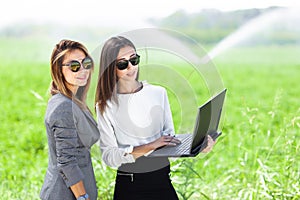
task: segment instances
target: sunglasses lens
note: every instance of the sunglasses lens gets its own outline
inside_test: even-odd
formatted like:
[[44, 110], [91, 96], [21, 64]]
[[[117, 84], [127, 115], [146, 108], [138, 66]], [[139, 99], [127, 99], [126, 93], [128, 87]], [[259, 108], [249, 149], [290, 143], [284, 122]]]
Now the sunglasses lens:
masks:
[[79, 62], [77, 61], [72, 61], [70, 65], [70, 67], [71, 71], [75, 72], [79, 71], [79, 70], [81, 66]]
[[92, 68], [92, 63], [93, 65], [92, 59], [88, 57], [86, 57], [82, 62], [83, 66], [85, 69], [89, 69]]
[[128, 60], [123, 60], [119, 61], [116, 65], [119, 70], [123, 70], [127, 68], [128, 66], [128, 62], [129, 62], [134, 66], [139, 64], [140, 60], [140, 56], [138, 55], [137, 55], [133, 57]]
[[119, 70], [123, 70], [127, 68], [128, 64], [128, 61], [126, 60], [121, 60], [123, 61], [119, 61], [116, 65]]
[[138, 55], [136, 55], [136, 56], [129, 59], [130, 63], [134, 66], [139, 64], [140, 60], [140, 56]]

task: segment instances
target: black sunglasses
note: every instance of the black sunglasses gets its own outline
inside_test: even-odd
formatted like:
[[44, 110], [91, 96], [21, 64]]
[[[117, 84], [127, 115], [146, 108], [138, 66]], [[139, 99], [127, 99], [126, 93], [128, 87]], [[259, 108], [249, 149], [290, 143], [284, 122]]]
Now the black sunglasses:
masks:
[[140, 60], [140, 57], [137, 53], [136, 55], [132, 57], [128, 60], [122, 60], [118, 61], [116, 65], [119, 70], [123, 70], [127, 68], [129, 63], [129, 62], [134, 66], [139, 64]]
[[70, 70], [73, 72], [77, 72], [79, 71], [81, 66], [85, 69], [91, 69], [93, 65], [93, 62], [91, 58], [89, 57], [87, 57], [83, 59], [81, 63], [79, 61], [73, 60], [68, 63], [62, 65], [65, 66], [69, 66]]

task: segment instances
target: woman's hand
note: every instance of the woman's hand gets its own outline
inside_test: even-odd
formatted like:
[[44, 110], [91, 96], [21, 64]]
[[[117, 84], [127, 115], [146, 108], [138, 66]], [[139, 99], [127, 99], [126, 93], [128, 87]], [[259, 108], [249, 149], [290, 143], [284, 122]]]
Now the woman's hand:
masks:
[[165, 146], [176, 146], [176, 145], [181, 143], [181, 141], [173, 136], [161, 136], [161, 137], [154, 141], [147, 144], [135, 147], [134, 148], [132, 153], [131, 153], [134, 157], [136, 159], [158, 148]]
[[161, 147], [166, 146], [176, 146], [176, 145], [181, 143], [181, 141], [175, 137], [174, 136], [170, 136], [164, 135], [166, 136], [163, 136], [152, 142], [149, 144], [152, 146], [153, 150], [154, 150]]
[[207, 145], [205, 149], [201, 152], [206, 153], [207, 153], [211, 151], [215, 143], [215, 142], [209, 134], [207, 140]]

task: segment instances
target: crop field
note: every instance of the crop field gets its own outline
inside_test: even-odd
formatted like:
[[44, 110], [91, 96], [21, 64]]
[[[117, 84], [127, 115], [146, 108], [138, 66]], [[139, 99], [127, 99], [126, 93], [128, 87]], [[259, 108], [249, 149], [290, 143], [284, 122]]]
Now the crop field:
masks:
[[[210, 153], [199, 155], [195, 158], [189, 158], [171, 159], [172, 181], [180, 199], [200, 199], [223, 200], [227, 199], [264, 200], [268, 199], [289, 200], [300, 199], [300, 108], [300, 50], [299, 46], [275, 46], [237, 47], [230, 49], [216, 57], [213, 61], [224, 86], [228, 89], [221, 126], [223, 133]], [[48, 156], [47, 138], [43, 120], [48, 98], [48, 88], [50, 81], [49, 60], [53, 44], [43, 45], [42, 41], [33, 43], [24, 40], [0, 39], [1, 44], [0, 51], [0, 78], [1, 82], [0, 93], [0, 195], [0, 199], [38, 199], [47, 166]], [[92, 149], [93, 163], [98, 185], [99, 199], [107, 200], [112, 199], [115, 171], [102, 164], [98, 146], [94, 145]], [[183, 116], [179, 114], [183, 103], [177, 100], [176, 94], [184, 91], [185, 87], [178, 87], [168, 91], [176, 130], [183, 129], [193, 123], [194, 116]], [[190, 84], [201, 94], [197, 104], [205, 102], [210, 96], [203, 80], [199, 82], [192, 79]], [[183, 73], [187, 68], [171, 63]], [[162, 80], [166, 74], [158, 73]], [[141, 69], [141, 78], [146, 77]]]

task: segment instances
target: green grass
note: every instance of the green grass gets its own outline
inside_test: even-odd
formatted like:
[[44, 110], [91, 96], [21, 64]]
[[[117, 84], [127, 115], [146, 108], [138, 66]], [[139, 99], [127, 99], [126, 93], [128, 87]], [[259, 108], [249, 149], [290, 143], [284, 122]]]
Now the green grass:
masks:
[[[239, 48], [233, 49], [217, 57], [214, 61], [225, 86], [228, 90], [225, 106], [225, 113], [222, 123], [223, 134], [218, 141], [212, 152], [208, 154], [202, 154], [195, 158], [172, 159], [172, 177], [173, 183], [181, 199], [264, 199], [278, 199], [283, 200], [300, 199], [300, 143], [300, 111], [299, 96], [300, 86], [299, 82], [300, 72], [299, 47], [293, 46], [275, 46], [271, 48], [267, 47]], [[0, 59], [1, 57], [0, 74], [1, 85], [0, 90], [1, 101], [0, 108], [0, 149], [1, 153], [0, 162], [0, 199], [37, 199], [44, 177], [47, 165], [47, 140], [43, 120], [48, 96], [47, 92], [50, 80], [48, 61], [51, 51], [51, 44], [42, 49], [42, 44], [31, 43], [21, 39], [12, 41], [1, 39]], [[102, 164], [98, 149], [95, 145], [92, 149], [93, 159], [99, 193], [99, 199], [112, 199], [115, 171]], [[186, 130], [192, 122], [193, 116], [185, 116], [189, 110], [182, 114], [182, 103], [186, 101], [179, 95], [186, 96], [184, 92], [185, 87], [172, 87], [172, 83], [164, 82], [169, 88], [170, 99], [176, 130]], [[190, 79], [197, 94], [197, 104], [205, 102], [209, 96], [208, 90], [203, 79], [195, 84], [194, 79]], [[180, 66], [176, 73], [184, 74], [188, 68]], [[157, 74], [157, 80], [165, 80], [167, 74]]]

